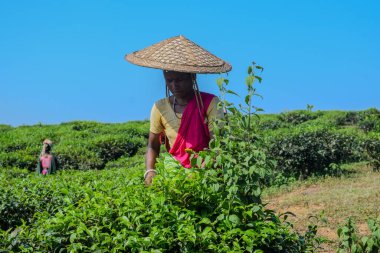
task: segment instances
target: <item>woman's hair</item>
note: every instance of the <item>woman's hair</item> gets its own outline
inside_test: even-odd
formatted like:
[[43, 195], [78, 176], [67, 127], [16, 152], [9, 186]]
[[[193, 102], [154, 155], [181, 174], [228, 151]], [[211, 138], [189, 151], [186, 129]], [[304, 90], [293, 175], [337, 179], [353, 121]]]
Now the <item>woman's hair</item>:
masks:
[[47, 154], [51, 154], [50, 153], [52, 146], [52, 141], [48, 139], [46, 139], [45, 141], [44, 139], [43, 145], [40, 156], [43, 156]]

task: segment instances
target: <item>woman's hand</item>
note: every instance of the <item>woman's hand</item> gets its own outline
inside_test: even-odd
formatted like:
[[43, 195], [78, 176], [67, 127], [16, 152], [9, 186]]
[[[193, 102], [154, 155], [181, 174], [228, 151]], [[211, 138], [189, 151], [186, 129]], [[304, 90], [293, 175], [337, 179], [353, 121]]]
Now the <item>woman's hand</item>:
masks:
[[152, 180], [155, 175], [156, 175], [156, 171], [154, 170], [147, 170], [145, 173], [144, 180], [145, 178], [145, 184], [148, 186], [152, 184]]
[[144, 178], [146, 185], [150, 185], [152, 182], [152, 178], [156, 175], [156, 171], [154, 170], [156, 161], [157, 156], [158, 157], [160, 149], [160, 134], [155, 134], [151, 132], [150, 132], [148, 141], [148, 145], [146, 155], [146, 167], [147, 169], [144, 175]]

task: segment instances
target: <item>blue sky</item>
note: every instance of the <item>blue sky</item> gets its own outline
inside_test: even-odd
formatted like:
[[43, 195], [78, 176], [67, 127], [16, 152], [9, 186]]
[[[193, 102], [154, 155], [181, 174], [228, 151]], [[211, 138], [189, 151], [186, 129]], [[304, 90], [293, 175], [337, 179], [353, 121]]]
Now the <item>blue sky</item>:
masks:
[[[380, 1], [337, 0], [241, 1], [149, 1], [105, 0], [101, 1], [47, 0], [22, 1], [14, 0], [1, 0], [0, 8], [0, 124], [20, 125], [41, 123], [52, 124], [76, 120], [93, 120], [101, 122], [121, 122], [148, 119], [153, 102], [163, 97], [165, 92], [162, 71], [132, 65], [124, 60], [124, 55], [143, 48], [170, 37], [181, 34], [233, 65], [233, 70], [228, 74], [230, 88], [240, 93], [244, 93], [247, 66], [254, 60], [265, 68], [262, 84], [258, 85], [258, 92], [265, 98], [255, 103], [269, 113], [276, 113], [296, 109], [305, 109], [307, 104], [312, 104], [316, 110], [360, 110], [372, 107], [380, 108], [380, 84], [378, 75], [380, 68]], [[218, 94], [215, 81], [220, 75], [199, 75], [198, 80], [201, 90]]]

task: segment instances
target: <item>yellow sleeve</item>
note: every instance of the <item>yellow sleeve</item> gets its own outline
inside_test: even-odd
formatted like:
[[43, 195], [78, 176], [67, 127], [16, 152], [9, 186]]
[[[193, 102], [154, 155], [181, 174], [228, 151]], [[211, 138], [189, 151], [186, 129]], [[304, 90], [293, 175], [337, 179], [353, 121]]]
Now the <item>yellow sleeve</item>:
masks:
[[220, 108], [218, 110], [218, 103], [220, 102], [219, 98], [215, 96], [210, 103], [210, 104], [207, 110], [208, 123], [209, 129], [212, 129], [212, 123], [216, 120], [214, 119], [219, 119], [224, 117], [223, 110], [224, 109]]
[[158, 134], [162, 132], [163, 132], [164, 128], [161, 119], [161, 114], [156, 105], [157, 104], [154, 104], [151, 110], [150, 121], [150, 132], [155, 133], [153, 134]]

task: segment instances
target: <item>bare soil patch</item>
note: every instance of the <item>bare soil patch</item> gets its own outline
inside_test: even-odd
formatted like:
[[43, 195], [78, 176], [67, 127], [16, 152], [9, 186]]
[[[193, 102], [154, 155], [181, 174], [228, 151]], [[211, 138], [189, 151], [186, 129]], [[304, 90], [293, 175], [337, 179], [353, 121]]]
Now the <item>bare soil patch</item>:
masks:
[[335, 178], [332, 177], [321, 179], [311, 183], [306, 181], [295, 187], [280, 190], [277, 192], [272, 192], [264, 197], [264, 203], [268, 203], [267, 207], [274, 210], [279, 213], [292, 212], [296, 216], [289, 216], [288, 220], [292, 222], [296, 231], [305, 232], [308, 224], [318, 224], [318, 235], [332, 241], [324, 245], [320, 252], [335, 252], [338, 245], [338, 240], [337, 229], [343, 225], [349, 216], [353, 217], [355, 221], [360, 235], [367, 235], [369, 232], [367, 225], [368, 218], [374, 218], [380, 215], [380, 172], [372, 172], [372, 168], [363, 164], [357, 164], [352, 168], [354, 172], [349, 175]]

